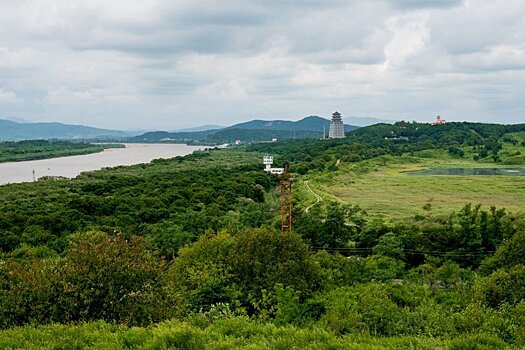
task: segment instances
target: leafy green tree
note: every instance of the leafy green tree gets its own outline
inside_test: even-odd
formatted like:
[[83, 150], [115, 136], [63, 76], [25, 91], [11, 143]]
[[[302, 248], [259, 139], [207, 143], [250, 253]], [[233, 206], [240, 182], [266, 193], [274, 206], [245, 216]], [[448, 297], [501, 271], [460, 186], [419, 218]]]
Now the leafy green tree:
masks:
[[302, 214], [300, 221], [296, 229], [313, 247], [320, 248], [337, 248], [348, 247], [350, 241], [358, 235], [362, 230], [366, 222], [364, 217], [365, 213], [359, 206], [346, 205], [342, 205], [336, 202], [331, 202], [326, 206], [324, 215], [321, 214], [321, 210], [318, 206], [313, 208], [307, 213]]
[[304, 293], [312, 292], [316, 287], [318, 279], [318, 270], [307, 246], [297, 234], [284, 233], [268, 228], [242, 230], [235, 235], [236, 244], [235, 253], [232, 257], [234, 272], [243, 293], [250, 298], [259, 298], [262, 290], [272, 291], [275, 284], [280, 283], [284, 286], [290, 286], [295, 290]]
[[366, 273], [369, 279], [374, 280], [383, 281], [387, 281], [393, 279], [402, 277], [404, 272], [404, 268], [405, 264], [403, 262], [387, 256], [377, 255], [370, 255], [365, 260], [365, 265]]
[[403, 244], [400, 238], [393, 233], [387, 233], [379, 238], [379, 242], [373, 249], [374, 254], [390, 257], [395, 259], [402, 260], [405, 258], [405, 254], [403, 250]]
[[56, 286], [58, 283], [57, 262], [48, 260], [33, 260], [29, 263], [19, 263], [11, 259], [6, 261], [0, 261], [0, 328], [6, 328], [30, 323], [41, 324], [51, 322], [56, 300]]
[[508, 303], [515, 304], [525, 299], [525, 265], [518, 265], [506, 271], [504, 270], [498, 270], [494, 272], [489, 276], [485, 278], [482, 284], [482, 291], [486, 302], [492, 307], [496, 307], [504, 303]]
[[290, 287], [304, 296], [311, 292], [317, 287], [319, 275], [318, 268], [310, 254], [307, 245], [295, 234], [282, 233], [271, 228], [247, 228], [232, 234], [222, 232], [216, 235], [209, 233], [201, 237], [191, 246], [181, 249], [166, 277], [166, 284], [170, 294], [176, 300], [185, 301], [185, 307], [179, 311], [182, 315], [189, 310], [197, 311], [206, 310], [219, 303], [226, 303], [252, 314], [263, 311], [260, 306], [265, 304], [264, 299], [273, 297], [268, 293], [273, 293], [275, 284], [282, 284], [283, 288]]
[[367, 279], [365, 264], [365, 258], [352, 256], [348, 257], [342, 255], [338, 253], [332, 254], [324, 250], [320, 250], [314, 257], [320, 268], [320, 274], [321, 286], [323, 290], [330, 290], [335, 288], [362, 282]]
[[239, 288], [235, 283], [232, 257], [235, 253], [235, 239], [225, 231], [216, 235], [210, 232], [202, 235], [193, 245], [180, 249], [178, 256], [164, 277], [164, 284], [171, 302], [176, 304], [175, 311], [177, 315], [184, 315], [191, 311], [207, 311], [214, 305], [221, 303], [238, 304]]
[[489, 273], [501, 268], [505, 269], [509, 269], [517, 265], [525, 265], [525, 254], [523, 253], [525, 250], [525, 231], [519, 231], [512, 236], [512, 238], [505, 241], [498, 247], [494, 256], [486, 258], [483, 262], [479, 270], [484, 273]]
[[127, 238], [122, 235], [111, 236], [98, 232], [91, 232], [86, 234], [79, 234], [72, 239], [60, 270], [59, 288], [55, 308], [55, 320], [63, 321], [85, 321], [101, 319], [109, 321], [134, 325], [143, 325], [161, 319], [165, 313], [160, 300], [159, 286], [157, 282], [163, 267], [163, 262], [152, 253], [145, 239], [134, 236]]
[[344, 287], [336, 289], [323, 297], [323, 303], [327, 312], [320, 318], [320, 323], [330, 330], [338, 334], [361, 334], [373, 336], [385, 336], [398, 334], [401, 326], [402, 314], [396, 304], [390, 299], [388, 290], [385, 285], [377, 283], [370, 283], [365, 285], [359, 285], [352, 287]]

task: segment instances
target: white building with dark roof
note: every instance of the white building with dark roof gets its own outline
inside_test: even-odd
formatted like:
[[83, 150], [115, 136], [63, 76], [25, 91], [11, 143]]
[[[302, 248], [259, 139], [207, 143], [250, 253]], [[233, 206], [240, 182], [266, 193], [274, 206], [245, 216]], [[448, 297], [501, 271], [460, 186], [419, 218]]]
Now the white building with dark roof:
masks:
[[336, 111], [332, 115], [332, 119], [330, 123], [329, 136], [329, 138], [344, 138], [345, 136], [344, 129], [344, 125], [342, 119], [342, 117], [340, 113]]

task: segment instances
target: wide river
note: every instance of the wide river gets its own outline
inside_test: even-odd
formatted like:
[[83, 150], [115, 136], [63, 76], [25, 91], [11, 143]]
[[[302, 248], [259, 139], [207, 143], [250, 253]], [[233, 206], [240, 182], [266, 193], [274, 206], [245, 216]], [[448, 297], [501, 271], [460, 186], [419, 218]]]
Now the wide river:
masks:
[[71, 178], [78, 176], [81, 172], [97, 170], [107, 167], [112, 167], [122, 165], [130, 165], [150, 162], [154, 159], [165, 158], [171, 158], [177, 156], [183, 156], [204, 148], [200, 146], [190, 146], [179, 144], [124, 144], [127, 148], [121, 148], [107, 149], [102, 152], [84, 155], [30, 161], [16, 162], [0, 163], [0, 185], [11, 183], [28, 182], [33, 181], [33, 170], [36, 178], [47, 176], [61, 176]]

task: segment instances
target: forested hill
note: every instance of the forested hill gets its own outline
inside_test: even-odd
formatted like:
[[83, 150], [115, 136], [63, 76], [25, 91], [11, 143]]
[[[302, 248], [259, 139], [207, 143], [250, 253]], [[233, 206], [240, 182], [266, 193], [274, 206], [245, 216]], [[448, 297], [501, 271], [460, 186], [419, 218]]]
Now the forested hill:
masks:
[[[242, 123], [236, 124], [226, 129], [254, 129], [275, 130], [298, 131], [311, 131], [319, 133], [324, 127], [327, 132], [329, 130], [330, 120], [322, 118], [318, 116], [309, 116], [297, 121], [275, 120], [266, 121], [268, 120], [254, 120]], [[358, 127], [351, 125], [345, 125], [345, 131], [355, 130]]]
[[[249, 146], [248, 150], [282, 155], [285, 161], [294, 162], [296, 171], [303, 173], [310, 169], [322, 169], [330, 164], [334, 164], [338, 159], [344, 162], [355, 162], [386, 154], [395, 155], [427, 149], [446, 149], [451, 153], [462, 154], [461, 147], [469, 146], [477, 154], [474, 159], [482, 161], [490, 160], [496, 162], [500, 160], [498, 154], [501, 149], [501, 142], [523, 142], [511, 137], [512, 133], [525, 131], [525, 124], [502, 125], [498, 124], [468, 123], [449, 123], [437, 126], [423, 123], [416, 123], [398, 122], [394, 124], [378, 124], [357, 129], [347, 134], [347, 138], [331, 140], [291, 140], [277, 143], [255, 144]], [[525, 159], [525, 155], [515, 154], [514, 164], [519, 164]]]
[[369, 140], [382, 138], [393, 139], [402, 137], [406, 137], [413, 141], [422, 141], [427, 140], [448, 142], [467, 143], [472, 145], [485, 143], [486, 141], [498, 139], [505, 134], [522, 131], [525, 131], [525, 124], [513, 124], [509, 125], [463, 122], [452, 122], [440, 125], [433, 125], [425, 123], [407, 122], [398, 122], [392, 125], [390, 124], [378, 124], [371, 126], [361, 128], [352, 132], [350, 136]]
[[[150, 132], [134, 137], [132, 140], [136, 142], [157, 142], [161, 141], [184, 142], [195, 141], [215, 144], [218, 143], [229, 143], [239, 140], [243, 142], [251, 142], [270, 141], [274, 138], [281, 140], [311, 138], [323, 138], [323, 131], [328, 134], [330, 124], [329, 120], [316, 116], [310, 116], [297, 121], [273, 120], [268, 121], [262, 120], [253, 120], [248, 122], [236, 124], [232, 126], [220, 129], [191, 132], [166, 132], [162, 131]], [[345, 131], [355, 130], [358, 127], [350, 125], [345, 125]]]
[[118, 138], [129, 137], [129, 134], [123, 131], [102, 129], [80, 125], [72, 125], [53, 122], [45, 123], [19, 123], [8, 120], [0, 119], [0, 141], [14, 141], [23, 140], [46, 139], [76, 139], [99, 138]]

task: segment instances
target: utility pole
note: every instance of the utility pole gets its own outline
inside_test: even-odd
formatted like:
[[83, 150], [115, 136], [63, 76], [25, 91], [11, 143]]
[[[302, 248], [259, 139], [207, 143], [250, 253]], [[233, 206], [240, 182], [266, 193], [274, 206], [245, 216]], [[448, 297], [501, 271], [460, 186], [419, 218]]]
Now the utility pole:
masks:
[[33, 182], [37, 181], [36, 180], [36, 174], [34, 169], [32, 172], [33, 178]]
[[292, 232], [292, 184], [294, 180], [291, 176], [289, 169], [289, 164], [285, 162], [284, 167], [284, 172], [280, 176], [281, 207], [281, 232]]

